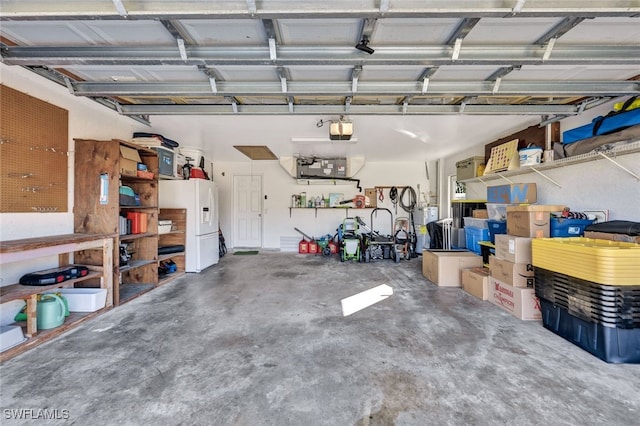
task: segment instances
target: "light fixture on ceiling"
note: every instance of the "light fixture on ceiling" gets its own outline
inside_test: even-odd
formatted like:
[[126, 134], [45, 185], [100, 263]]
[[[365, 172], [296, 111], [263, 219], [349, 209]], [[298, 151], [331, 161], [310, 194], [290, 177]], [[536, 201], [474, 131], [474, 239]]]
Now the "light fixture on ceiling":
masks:
[[373, 54], [375, 51], [374, 49], [368, 46], [369, 42], [369, 41], [368, 37], [364, 36], [360, 42], [354, 47], [357, 49], [361, 51], [365, 52], [369, 54]]

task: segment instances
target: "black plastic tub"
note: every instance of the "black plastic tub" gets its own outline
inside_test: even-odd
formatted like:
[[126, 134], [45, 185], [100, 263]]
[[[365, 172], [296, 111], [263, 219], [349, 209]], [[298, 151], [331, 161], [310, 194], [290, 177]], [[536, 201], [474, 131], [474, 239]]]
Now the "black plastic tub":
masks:
[[547, 300], [540, 298], [542, 317], [544, 327], [602, 360], [609, 363], [621, 363], [640, 364], [640, 328], [634, 328], [630, 329], [609, 327], [599, 324], [583, 320], [572, 315], [564, 308], [554, 304]]

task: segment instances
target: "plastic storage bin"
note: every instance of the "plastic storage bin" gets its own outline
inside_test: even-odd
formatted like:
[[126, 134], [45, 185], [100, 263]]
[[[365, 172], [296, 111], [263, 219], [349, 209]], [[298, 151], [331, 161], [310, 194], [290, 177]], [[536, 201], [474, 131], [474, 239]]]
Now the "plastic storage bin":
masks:
[[600, 284], [637, 286], [639, 279], [638, 265], [640, 265], [640, 245], [632, 243], [577, 237], [567, 238], [533, 238], [532, 243], [532, 264], [537, 267], [571, 276]]
[[506, 220], [488, 220], [488, 225], [490, 241], [495, 244], [495, 234], [506, 234], [507, 230], [507, 224]]
[[0, 352], [3, 352], [27, 340], [23, 334], [22, 327], [15, 325], [4, 325], [0, 327]]
[[539, 268], [535, 268], [535, 292], [537, 296], [566, 309], [569, 314], [586, 321], [604, 325], [608, 327], [623, 328], [640, 328], [640, 286], [607, 286]]
[[482, 176], [484, 172], [484, 166], [485, 164], [483, 156], [477, 156], [456, 162], [456, 179], [459, 181], [466, 179], [474, 178], [478, 176]]
[[593, 223], [595, 220], [583, 219], [578, 219], [562, 218], [552, 217], [550, 224], [550, 237], [581, 237], [584, 233], [585, 228]]
[[507, 206], [516, 205], [514, 204], [506, 204], [486, 203], [486, 207], [488, 214], [488, 219], [492, 220], [501, 221], [506, 221], [507, 215]]
[[564, 308], [554, 304], [547, 300], [540, 298], [543, 326], [558, 335], [602, 360], [609, 363], [631, 363], [636, 364], [640, 363], [640, 328], [627, 329], [607, 327], [601, 324], [592, 323], [573, 316]]
[[158, 223], [158, 234], [165, 234], [170, 232], [172, 228], [173, 222], [172, 224], [172, 220], [159, 220]]
[[489, 241], [489, 228], [483, 228], [467, 227], [465, 226], [466, 241], [466, 245], [467, 249], [472, 251], [477, 254], [481, 254], [481, 247], [479, 244], [480, 241]]
[[487, 228], [488, 226], [488, 219], [482, 218], [465, 217], [463, 218], [464, 222], [464, 227], [483, 228]]
[[94, 312], [105, 307], [106, 301], [107, 290], [102, 288], [61, 288], [53, 290], [47, 291], [45, 293], [61, 293], [67, 301], [69, 310], [71, 312]]

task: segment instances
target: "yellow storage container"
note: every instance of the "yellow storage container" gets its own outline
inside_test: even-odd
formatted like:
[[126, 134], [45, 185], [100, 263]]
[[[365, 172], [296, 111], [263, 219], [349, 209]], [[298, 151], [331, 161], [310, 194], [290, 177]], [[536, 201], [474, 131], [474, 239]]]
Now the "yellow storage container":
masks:
[[630, 285], [635, 286], [640, 285], [640, 244], [577, 237], [569, 238], [540, 238], [532, 240], [532, 264], [537, 267], [560, 273], [596, 283], [610, 285]]

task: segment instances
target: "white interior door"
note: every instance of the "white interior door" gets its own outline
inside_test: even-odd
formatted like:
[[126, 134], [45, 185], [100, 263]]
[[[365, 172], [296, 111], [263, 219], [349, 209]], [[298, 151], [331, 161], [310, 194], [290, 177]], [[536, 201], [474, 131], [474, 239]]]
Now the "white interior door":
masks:
[[234, 247], [262, 247], [262, 176], [234, 176]]

